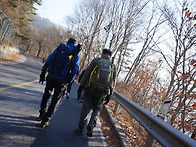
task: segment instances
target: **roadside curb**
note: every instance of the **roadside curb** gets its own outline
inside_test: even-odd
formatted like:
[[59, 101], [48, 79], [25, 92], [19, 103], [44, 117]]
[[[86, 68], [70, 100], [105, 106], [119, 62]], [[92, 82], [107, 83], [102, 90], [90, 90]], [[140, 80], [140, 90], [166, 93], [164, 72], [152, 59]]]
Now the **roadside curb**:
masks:
[[112, 122], [115, 127], [115, 130], [118, 132], [119, 136], [120, 140], [121, 138], [121, 142], [123, 146], [124, 147], [131, 147], [131, 145], [127, 138], [127, 137], [123, 131], [123, 130], [120, 125], [117, 119], [114, 115], [111, 109], [110, 109], [108, 105], [104, 105], [106, 109], [108, 114], [109, 114], [111, 122]]

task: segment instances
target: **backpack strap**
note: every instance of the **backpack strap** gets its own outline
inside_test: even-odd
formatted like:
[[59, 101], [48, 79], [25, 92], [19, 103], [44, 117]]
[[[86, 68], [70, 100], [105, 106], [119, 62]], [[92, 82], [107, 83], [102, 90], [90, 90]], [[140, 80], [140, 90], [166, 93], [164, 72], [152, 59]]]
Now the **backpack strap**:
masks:
[[96, 65], [91, 73], [89, 78], [89, 82], [88, 86], [90, 86], [92, 76], [97, 69], [97, 65]]

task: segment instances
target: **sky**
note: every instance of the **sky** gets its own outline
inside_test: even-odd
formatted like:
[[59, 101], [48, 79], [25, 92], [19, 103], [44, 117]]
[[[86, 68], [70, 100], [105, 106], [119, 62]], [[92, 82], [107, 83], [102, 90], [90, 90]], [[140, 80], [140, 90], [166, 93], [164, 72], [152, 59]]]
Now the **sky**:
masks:
[[74, 13], [74, 6], [80, 1], [78, 0], [42, 0], [42, 4], [41, 6], [35, 5], [35, 6], [38, 10], [36, 11], [38, 15], [44, 18], [48, 18], [51, 21], [56, 24], [63, 25], [64, 19], [66, 16], [71, 15]]

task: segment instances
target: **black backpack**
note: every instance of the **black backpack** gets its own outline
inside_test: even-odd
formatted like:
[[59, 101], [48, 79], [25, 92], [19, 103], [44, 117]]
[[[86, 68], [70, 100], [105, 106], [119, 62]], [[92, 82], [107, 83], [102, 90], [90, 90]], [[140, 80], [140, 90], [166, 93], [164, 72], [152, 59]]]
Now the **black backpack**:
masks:
[[99, 58], [97, 62], [97, 64], [91, 73], [89, 79], [89, 83], [88, 87], [89, 86], [102, 91], [108, 91], [111, 86], [113, 89], [114, 83], [113, 79], [114, 73], [114, 64], [110, 61], [105, 59]]

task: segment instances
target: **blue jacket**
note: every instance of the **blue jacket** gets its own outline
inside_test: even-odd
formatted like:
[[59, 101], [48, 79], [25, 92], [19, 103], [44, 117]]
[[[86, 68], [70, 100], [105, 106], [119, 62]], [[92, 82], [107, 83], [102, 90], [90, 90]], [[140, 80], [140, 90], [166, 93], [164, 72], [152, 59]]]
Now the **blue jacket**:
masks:
[[[61, 80], [68, 79], [69, 79], [69, 82], [71, 82], [76, 78], [78, 70], [79, 64], [79, 56], [77, 55], [73, 57], [72, 57], [74, 61], [74, 63], [72, 65], [73, 68], [70, 69], [70, 61], [63, 66], [63, 70], [61, 72], [58, 76], [54, 74], [53, 75], [52, 68], [52, 61], [55, 60], [55, 55], [57, 51], [57, 49], [63, 50], [61, 51], [63, 52], [68, 56], [72, 55], [73, 54], [73, 50], [74, 50], [76, 46], [75, 45], [71, 43], [65, 44], [61, 43], [49, 56], [46, 61], [43, 67], [42, 66], [42, 71], [46, 71], [48, 68], [49, 75], [54, 78], [57, 79]], [[57, 65], [58, 67], [58, 64]]]

